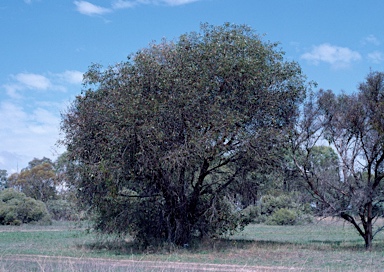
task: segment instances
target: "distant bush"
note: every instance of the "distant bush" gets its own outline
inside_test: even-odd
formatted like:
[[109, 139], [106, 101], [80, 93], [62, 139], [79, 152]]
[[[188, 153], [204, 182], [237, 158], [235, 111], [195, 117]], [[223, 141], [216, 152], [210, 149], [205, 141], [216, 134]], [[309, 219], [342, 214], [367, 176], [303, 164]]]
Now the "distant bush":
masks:
[[46, 207], [44, 203], [42, 202], [26, 196], [24, 193], [18, 192], [13, 189], [6, 189], [0, 192], [0, 225], [20, 225], [23, 223], [39, 222], [44, 223], [50, 223], [50, 217]]
[[272, 213], [272, 215], [268, 217], [265, 223], [271, 225], [295, 225], [299, 217], [296, 211], [292, 209], [284, 208], [280, 208]]
[[252, 219], [254, 223], [265, 223], [271, 225], [293, 225], [309, 223], [313, 221], [313, 218], [311, 214], [311, 209], [309, 204], [304, 204], [297, 200], [295, 194], [289, 194], [277, 196], [269, 195], [264, 196], [258, 204], [253, 206], [248, 207], [242, 211], [247, 214]]
[[258, 219], [261, 215], [260, 206], [258, 205], [250, 205], [248, 206], [242, 210], [242, 213], [243, 215], [251, 220], [255, 223], [259, 223], [258, 222], [254, 222], [257, 217]]
[[263, 214], [269, 216], [273, 214], [276, 211], [283, 208], [287, 208], [291, 209], [293, 208], [297, 208], [298, 204], [294, 202], [292, 196], [288, 195], [283, 195], [277, 196], [267, 195], [262, 198], [260, 205], [261, 207], [261, 214]]

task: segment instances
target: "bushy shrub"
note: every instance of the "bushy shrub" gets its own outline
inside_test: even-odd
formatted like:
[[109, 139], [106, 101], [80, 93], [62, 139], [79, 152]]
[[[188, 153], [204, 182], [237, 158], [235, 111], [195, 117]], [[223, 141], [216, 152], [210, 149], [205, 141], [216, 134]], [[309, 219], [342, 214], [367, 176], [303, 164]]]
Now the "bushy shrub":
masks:
[[23, 223], [39, 222], [50, 223], [50, 217], [46, 207], [44, 203], [31, 198], [20, 192], [18, 192], [13, 189], [6, 189], [0, 192], [0, 224], [5, 225], [19, 225]]
[[311, 209], [309, 204], [301, 203], [301, 201], [298, 201], [297, 196], [293, 193], [289, 194], [277, 196], [269, 195], [264, 196], [258, 204], [258, 205], [243, 210], [250, 215], [254, 223], [264, 223], [272, 225], [292, 225], [309, 223], [313, 221], [313, 218], [311, 214]]
[[296, 211], [292, 209], [284, 208], [280, 208], [272, 213], [272, 215], [268, 217], [265, 223], [271, 225], [295, 225], [299, 217]]
[[261, 207], [261, 214], [263, 214], [269, 216], [273, 214], [276, 211], [283, 208], [295, 208], [298, 206], [293, 200], [292, 196], [288, 195], [283, 195], [277, 196], [267, 195], [262, 198], [260, 205]]

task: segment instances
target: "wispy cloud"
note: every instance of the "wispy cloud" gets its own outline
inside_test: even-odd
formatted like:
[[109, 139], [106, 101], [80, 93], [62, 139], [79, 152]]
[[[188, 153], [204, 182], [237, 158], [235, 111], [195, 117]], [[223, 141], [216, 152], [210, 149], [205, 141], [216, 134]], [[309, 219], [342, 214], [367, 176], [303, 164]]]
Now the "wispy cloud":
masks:
[[352, 62], [358, 61], [362, 58], [360, 54], [356, 51], [354, 51], [346, 47], [341, 47], [333, 45], [326, 43], [313, 47], [311, 51], [301, 55], [301, 58], [310, 62], [316, 65], [322, 62], [330, 64], [332, 68], [338, 69], [343, 68], [349, 67]]
[[76, 5], [76, 10], [82, 14], [90, 16], [97, 15], [103, 15], [115, 11], [115, 10], [132, 8], [139, 5], [157, 5], [176, 6], [185, 5], [202, 0], [115, 0], [111, 2], [110, 7], [104, 7], [95, 5], [87, 1], [74, 1], [75, 7]]
[[[49, 72], [42, 74], [26, 72], [8, 76], [9, 82], [0, 86], [0, 91], [5, 94], [0, 101], [0, 169], [7, 169], [9, 173], [15, 172], [18, 164], [22, 169], [33, 157], [42, 158], [43, 156], [54, 157], [63, 150], [55, 146], [56, 142], [59, 138], [60, 114], [68, 105], [68, 94], [71, 89], [78, 90], [82, 81], [83, 73], [75, 70], [68, 70], [60, 73], [51, 73]], [[66, 94], [60, 92], [69, 90]]]
[[27, 4], [32, 4], [32, 2], [39, 2], [42, 0], [25, 0], [23, 1]]
[[163, 3], [171, 6], [175, 6], [187, 4], [194, 2], [196, 2], [199, 0], [164, 0], [160, 2], [165, 2]]
[[22, 89], [24, 88], [18, 84], [12, 83], [10, 84], [6, 84], [2, 86], [5, 90], [7, 95], [12, 99], [20, 99], [23, 97], [17, 92]]
[[16, 80], [21, 84], [30, 89], [45, 90], [52, 86], [52, 85], [49, 79], [42, 75], [30, 73], [20, 73], [15, 76]]
[[368, 59], [374, 63], [379, 63], [384, 62], [384, 56], [383, 52], [377, 51], [375, 51], [368, 54]]
[[58, 125], [60, 121], [59, 117], [46, 109], [42, 108], [38, 108], [33, 111], [33, 112], [29, 117], [29, 119], [33, 122], [28, 126], [28, 130], [36, 134], [43, 134], [56, 131], [57, 133]]
[[18, 164], [21, 168], [25, 167], [28, 162], [35, 157], [41, 158], [45, 156], [50, 157], [54, 156], [54, 147], [59, 135], [59, 126], [60, 118], [58, 109], [52, 112], [46, 109], [39, 107], [30, 112], [23, 106], [9, 101], [0, 102], [0, 140], [4, 149], [0, 147], [0, 158], [7, 159], [3, 164], [0, 160], [0, 169], [6, 169], [10, 174], [15, 171]]
[[64, 72], [55, 75], [65, 83], [75, 84], [79, 84], [82, 83], [83, 79], [83, 73], [79, 71], [72, 70], [68, 70]]
[[97, 15], [102, 15], [108, 13], [112, 11], [111, 9], [95, 5], [89, 2], [85, 1], [74, 1], [73, 3], [75, 4], [76, 8], [76, 10], [82, 14], [90, 16]]
[[8, 83], [1, 86], [0, 87], [4, 88], [7, 94], [10, 98], [17, 99], [21, 99], [23, 96], [19, 93], [24, 90], [41, 91], [48, 91], [46, 90], [65, 92], [68, 84], [81, 84], [83, 77], [83, 73], [79, 71], [72, 70], [68, 70], [61, 73], [48, 73], [45, 75], [41, 74], [29, 73], [21, 73], [14, 75], [10, 76], [11, 81]]
[[138, 4], [137, 1], [131, 1], [117, 0], [112, 3], [112, 8], [115, 9], [120, 9], [131, 8], [137, 5]]
[[364, 45], [369, 44], [376, 45], [374, 46], [379, 46], [381, 43], [377, 37], [371, 34], [372, 35], [369, 35], [362, 40], [362, 42]]

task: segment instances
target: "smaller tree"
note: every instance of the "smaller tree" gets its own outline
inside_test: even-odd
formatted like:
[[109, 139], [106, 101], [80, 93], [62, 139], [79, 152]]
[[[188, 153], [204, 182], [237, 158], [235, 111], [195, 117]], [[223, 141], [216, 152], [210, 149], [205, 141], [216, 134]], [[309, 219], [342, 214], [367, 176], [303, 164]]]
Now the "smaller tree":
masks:
[[12, 174], [9, 179], [9, 186], [16, 188], [28, 196], [41, 201], [45, 202], [51, 199], [55, 199], [57, 195], [56, 190], [56, 176], [53, 162], [49, 159], [44, 157], [44, 158], [40, 160], [35, 158], [30, 162], [28, 167], [21, 170], [20, 174]]
[[[323, 215], [338, 216], [352, 224], [364, 240], [367, 250], [372, 249], [372, 241], [376, 233], [382, 230], [384, 226], [374, 228], [375, 221], [384, 215], [382, 203], [384, 202], [383, 186], [384, 172], [384, 73], [372, 72], [367, 77], [365, 82], [360, 85], [358, 94], [346, 95], [347, 94], [336, 95], [331, 91], [321, 91], [315, 96], [310, 97], [304, 108], [303, 117], [298, 126], [293, 146], [294, 161], [306, 183], [307, 187], [315, 199], [317, 206]], [[329, 142], [329, 147], [318, 147], [319, 143], [324, 143]]]

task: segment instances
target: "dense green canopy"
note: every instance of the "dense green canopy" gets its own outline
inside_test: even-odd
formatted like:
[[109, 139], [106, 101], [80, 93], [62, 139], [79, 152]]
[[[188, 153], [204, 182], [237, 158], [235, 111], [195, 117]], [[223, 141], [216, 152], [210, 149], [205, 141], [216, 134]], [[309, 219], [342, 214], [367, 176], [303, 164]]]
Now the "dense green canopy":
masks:
[[63, 117], [62, 127], [69, 156], [73, 162], [72, 185], [77, 188], [81, 201], [88, 204], [97, 216], [97, 228], [105, 232], [129, 233], [145, 243], [159, 240], [182, 245], [189, 242], [194, 236], [213, 235], [234, 229], [246, 221], [239, 211], [237, 190], [249, 171], [266, 170], [279, 160], [279, 149], [286, 141], [286, 130], [290, 130], [297, 116], [297, 108], [305, 93], [305, 80], [297, 63], [284, 61], [283, 54], [274, 43], [265, 42], [251, 29], [245, 26], [225, 24], [217, 27], [203, 25], [200, 32], [182, 35], [177, 41], [171, 42], [164, 40], [158, 44], [153, 44], [130, 56], [129, 60], [104, 69], [99, 65], [93, 65], [85, 75], [84, 82], [89, 88], [79, 95]]

